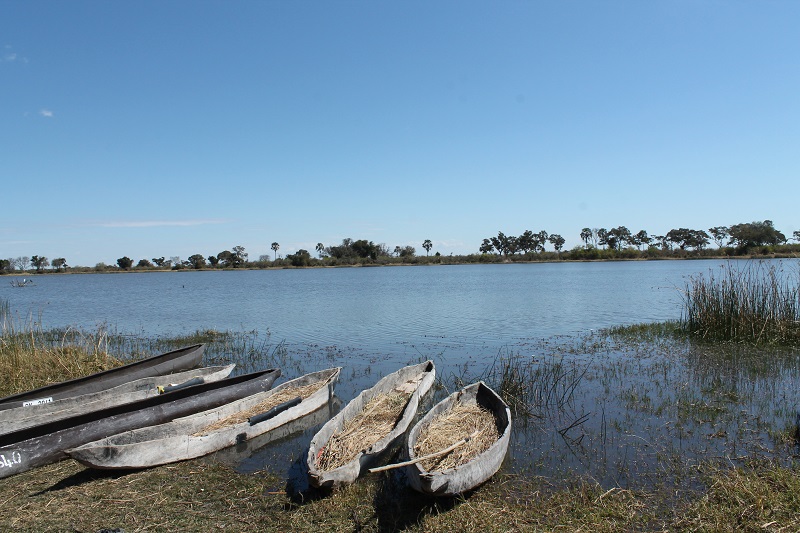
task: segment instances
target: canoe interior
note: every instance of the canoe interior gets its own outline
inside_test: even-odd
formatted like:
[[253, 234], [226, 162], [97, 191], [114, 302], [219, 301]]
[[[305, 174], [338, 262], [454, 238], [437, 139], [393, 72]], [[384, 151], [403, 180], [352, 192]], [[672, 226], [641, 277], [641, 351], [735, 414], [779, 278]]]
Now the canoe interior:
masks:
[[[150, 426], [122, 433], [105, 438], [100, 441], [88, 443], [82, 447], [89, 447], [94, 445], [111, 446], [119, 446], [128, 445], [183, 435], [190, 435], [219, 420], [251, 408], [291, 385], [304, 385], [313, 381], [326, 381], [325, 387], [340, 374], [338, 368], [308, 374], [282, 384], [267, 391], [261, 392], [208, 410], [177, 418], [167, 423]], [[227, 426], [216, 431], [229, 430], [232, 426]]]
[[21, 402], [48, 397], [54, 400], [61, 398], [100, 391], [123, 383], [132, 380], [148, 376], [169, 374], [181, 370], [186, 370], [199, 366], [202, 359], [204, 344], [197, 344], [162, 354], [146, 359], [79, 378], [42, 387], [32, 390], [0, 398], [0, 409], [7, 409], [21, 406]]
[[[354, 482], [366, 469], [380, 461], [398, 442], [405, 434], [416, 415], [420, 400], [429, 390], [435, 378], [435, 366], [431, 360], [423, 363], [402, 368], [384, 377], [372, 387], [362, 392], [352, 400], [332, 419], [325, 424], [312, 439], [306, 455], [306, 462], [308, 469], [309, 482], [314, 486], [322, 488], [332, 488]], [[421, 378], [410, 397], [394, 428], [386, 435], [366, 449], [361, 451], [350, 462], [333, 469], [324, 471], [317, 469], [316, 460], [318, 452], [324, 448], [332, 436], [343, 427], [346, 422], [359, 414], [370, 400], [380, 394], [388, 393], [412, 379]]]

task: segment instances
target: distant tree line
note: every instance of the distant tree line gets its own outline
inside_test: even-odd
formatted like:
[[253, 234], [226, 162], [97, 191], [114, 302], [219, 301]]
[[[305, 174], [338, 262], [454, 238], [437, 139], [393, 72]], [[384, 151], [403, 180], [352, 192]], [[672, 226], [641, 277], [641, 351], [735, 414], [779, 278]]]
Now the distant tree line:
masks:
[[[272, 256], [265, 254], [251, 262], [244, 246], [238, 245], [213, 255], [194, 254], [184, 260], [177, 256], [134, 260], [127, 256], [116, 259], [116, 265], [97, 264], [93, 267], [69, 267], [65, 258], [50, 259], [39, 255], [0, 259], [0, 273], [27, 272], [102, 271], [263, 268], [353, 265], [360, 264], [413, 264], [491, 262], [524, 260], [568, 260], [691, 257], [750, 255], [799, 252], [800, 247], [789, 245], [786, 236], [775, 228], [771, 220], [711, 227], [706, 230], [683, 228], [672, 229], [663, 235], [650, 235], [644, 229], [634, 233], [625, 226], [610, 228], [583, 228], [579, 236], [583, 244], [568, 251], [562, 250], [566, 241], [560, 234], [527, 230], [517, 237], [500, 232], [495, 236], [483, 239], [476, 254], [443, 257], [438, 251], [431, 257], [433, 242], [426, 238], [421, 244], [426, 256], [417, 256], [415, 248], [411, 245], [388, 247], [384, 244], [362, 239], [344, 238], [340, 244], [332, 245], [316, 244], [316, 258], [306, 249], [278, 258], [279, 242], [271, 242]], [[800, 229], [791, 234], [794, 241], [800, 244]], [[712, 242], [718, 247], [715, 251], [708, 248]]]
[[[788, 240], [783, 233], [774, 228], [771, 220], [764, 221], [712, 227], [708, 231], [685, 228], [672, 229], [663, 235], [649, 235], [644, 229], [634, 233], [624, 226], [609, 229], [603, 228], [582, 228], [580, 238], [584, 244], [583, 249], [587, 250], [600, 248], [619, 251], [631, 248], [639, 251], [648, 250], [673, 251], [704, 250], [713, 239], [719, 249], [730, 247], [734, 255], [741, 255], [752, 252], [753, 248], [788, 244]], [[557, 254], [561, 253], [565, 241], [559, 234], [549, 234], [545, 231], [533, 232], [528, 230], [519, 236], [511, 236], [499, 231], [497, 236], [484, 239], [479, 248], [479, 253], [486, 254], [496, 253], [508, 257], [519, 253], [523, 255], [544, 252], [546, 244], [551, 244]], [[800, 243], [800, 230], [793, 232], [793, 239]], [[579, 252], [579, 248], [572, 251]]]

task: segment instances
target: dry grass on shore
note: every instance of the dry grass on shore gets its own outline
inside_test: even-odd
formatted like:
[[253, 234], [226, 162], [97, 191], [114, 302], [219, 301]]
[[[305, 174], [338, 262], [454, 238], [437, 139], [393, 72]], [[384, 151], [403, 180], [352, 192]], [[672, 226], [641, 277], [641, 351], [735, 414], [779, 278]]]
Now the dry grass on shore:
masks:
[[800, 528], [800, 471], [771, 465], [742, 469], [710, 469], [707, 492], [687, 495], [677, 500], [674, 494], [657, 494], [618, 489], [606, 490], [591, 481], [577, 480], [559, 489], [540, 479], [527, 479], [501, 474], [475, 492], [462, 498], [434, 500], [407, 488], [391, 473], [367, 476], [348, 488], [298, 503], [287, 496], [283, 477], [269, 472], [241, 475], [211, 459], [193, 461], [136, 472], [111, 474], [85, 469], [73, 461], [61, 462], [0, 481], [0, 531], [62, 531], [94, 532], [104, 528], [121, 528], [128, 533], [144, 531], [345, 531], [379, 532], [384, 531], [432, 532], [465, 531], [596, 531], [600, 532], [651, 531], [763, 532], [796, 531]]
[[102, 335], [88, 336], [81, 345], [66, 343], [56, 345], [43, 341], [35, 331], [20, 333], [12, 331], [3, 331], [0, 342], [0, 396], [5, 396], [51, 384], [76, 378], [112, 368], [124, 364], [121, 360], [109, 354]]

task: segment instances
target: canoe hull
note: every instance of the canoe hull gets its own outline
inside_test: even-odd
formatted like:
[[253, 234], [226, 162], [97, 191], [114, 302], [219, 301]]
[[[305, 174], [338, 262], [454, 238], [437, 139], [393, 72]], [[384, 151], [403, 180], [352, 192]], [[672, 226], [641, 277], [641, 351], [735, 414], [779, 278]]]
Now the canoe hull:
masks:
[[174, 384], [181, 384], [199, 377], [204, 384], [227, 378], [235, 367], [235, 363], [231, 365], [199, 368], [162, 376], [146, 377], [105, 390], [89, 394], [62, 399], [32, 407], [21, 407], [12, 409], [0, 410], [0, 435], [42, 424], [137, 401], [160, 394], [158, 388]]
[[[369, 468], [379, 463], [402, 439], [416, 415], [420, 400], [430, 390], [435, 378], [435, 368], [432, 360], [420, 364], [406, 367], [384, 377], [371, 388], [364, 391], [351, 401], [333, 418], [326, 423], [312, 439], [306, 457], [308, 469], [309, 482], [313, 487], [331, 489], [352, 483]], [[360, 452], [353, 460], [338, 468], [327, 471], [319, 470], [316, 465], [318, 455], [333, 435], [343, 427], [346, 422], [360, 413], [371, 399], [381, 394], [389, 393], [396, 387], [421, 374], [421, 379], [408, 401], [401, 418], [390, 433], [368, 448]]]
[[[306, 375], [282, 384], [274, 389], [256, 394], [207, 411], [176, 419], [171, 422], [130, 431], [92, 442], [67, 451], [70, 456], [86, 466], [101, 469], [141, 469], [196, 458], [248, 441], [276, 430], [284, 425], [313, 413], [329, 402], [333, 395], [340, 368], [334, 368]], [[248, 409], [258, 404], [287, 387], [321, 381], [326, 382], [321, 388], [297, 405], [268, 420], [252, 425], [246, 422], [215, 431], [208, 435], [192, 436], [214, 422]]]
[[204, 410], [220, 406], [250, 395], [268, 390], [280, 374], [280, 370], [272, 369], [195, 386], [136, 402], [25, 429], [0, 436], [0, 479], [40, 466], [61, 460], [67, 457], [65, 450], [77, 447], [92, 441], [122, 432], [168, 421]]
[[500, 437], [490, 448], [467, 463], [455, 468], [438, 471], [428, 472], [418, 462], [406, 467], [407, 477], [412, 488], [423, 493], [436, 496], [454, 496], [475, 488], [487, 481], [499, 470], [507, 453], [511, 431], [511, 417], [510, 410], [504, 401], [490, 388], [480, 381], [454, 393], [432, 408], [409, 432], [405, 448], [407, 456], [410, 460], [415, 459], [414, 448], [421, 429], [434, 418], [445, 411], [454, 404], [459, 402], [476, 403], [491, 411], [497, 424]]
[[0, 399], [0, 410], [24, 407], [26, 403], [41, 404], [62, 399], [105, 390], [137, 379], [154, 376], [165, 375], [191, 369], [200, 365], [204, 349], [204, 344], [197, 344], [118, 367], [72, 380], [50, 385], [33, 390], [5, 397]]

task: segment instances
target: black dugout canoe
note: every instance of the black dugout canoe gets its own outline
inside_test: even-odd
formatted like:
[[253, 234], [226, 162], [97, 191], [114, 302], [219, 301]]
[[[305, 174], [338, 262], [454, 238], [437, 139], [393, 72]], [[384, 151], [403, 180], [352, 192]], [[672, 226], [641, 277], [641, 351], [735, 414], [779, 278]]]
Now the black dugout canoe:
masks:
[[277, 368], [193, 386], [166, 394], [25, 429], [0, 436], [0, 479], [67, 458], [64, 451], [115, 434], [147, 426], [168, 422], [174, 419], [216, 407], [270, 389], [280, 374]]
[[205, 344], [198, 344], [187, 347], [79, 378], [42, 387], [34, 390], [0, 398], [0, 410], [22, 407], [35, 406], [39, 404], [48, 403], [56, 400], [88, 394], [108, 389], [133, 380], [148, 377], [165, 375], [184, 370], [192, 369], [200, 365]]
[[169, 393], [190, 386], [222, 380], [229, 377], [236, 365], [231, 364], [225, 366], [203, 367], [162, 376], [147, 377], [131, 381], [105, 390], [73, 397], [60, 399], [34, 406], [0, 410], [0, 435], [6, 434], [26, 428], [46, 423], [141, 400], [150, 397]]

